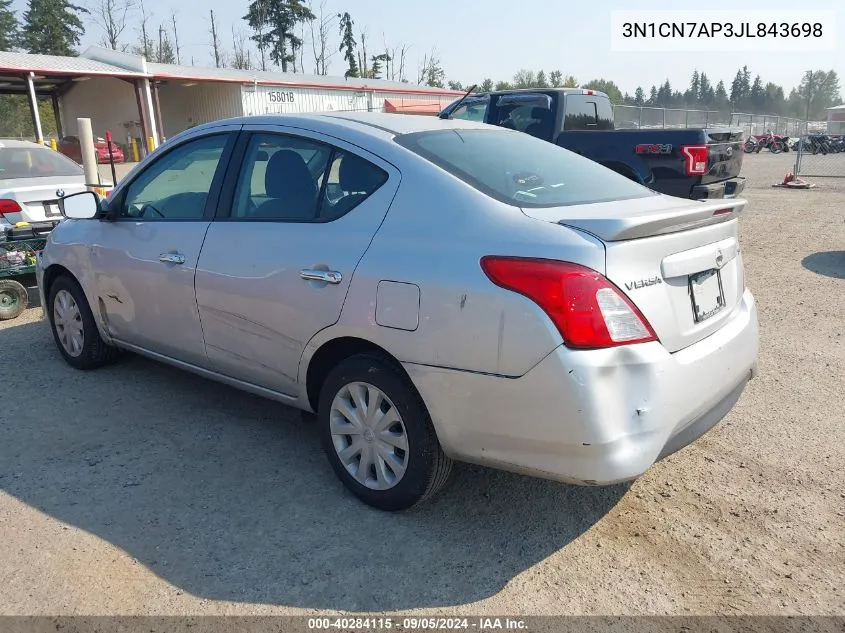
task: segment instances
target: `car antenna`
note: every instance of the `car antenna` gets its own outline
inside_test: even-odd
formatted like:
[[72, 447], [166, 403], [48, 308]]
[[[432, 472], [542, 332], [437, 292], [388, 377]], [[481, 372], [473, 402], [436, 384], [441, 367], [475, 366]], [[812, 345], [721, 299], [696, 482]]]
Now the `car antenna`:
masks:
[[468, 91], [464, 94], [452, 108], [449, 115], [445, 116], [440, 118], [446, 118], [451, 119], [451, 112], [454, 112], [468, 97], [476, 88], [478, 84], [474, 84], [474, 85], [470, 87]]

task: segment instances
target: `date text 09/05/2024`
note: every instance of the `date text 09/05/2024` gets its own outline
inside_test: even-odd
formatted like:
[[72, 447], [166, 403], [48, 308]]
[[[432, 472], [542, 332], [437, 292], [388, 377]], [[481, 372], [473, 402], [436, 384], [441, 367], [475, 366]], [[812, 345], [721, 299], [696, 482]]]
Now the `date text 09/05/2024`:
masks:
[[789, 23], [785, 22], [759, 23], [742, 22], [738, 23], [724, 22], [625, 22], [622, 26], [622, 37], [627, 38], [672, 38], [676, 37], [685, 38], [733, 37], [738, 38], [818, 38], [823, 36], [823, 25], [818, 22]]
[[526, 624], [524, 620], [507, 618], [487, 617], [468, 618], [458, 617], [454, 618], [432, 617], [406, 617], [402, 618], [382, 617], [319, 617], [308, 619], [308, 630], [387, 630], [391, 629], [404, 630], [473, 630], [482, 631], [505, 630], [526, 630]]

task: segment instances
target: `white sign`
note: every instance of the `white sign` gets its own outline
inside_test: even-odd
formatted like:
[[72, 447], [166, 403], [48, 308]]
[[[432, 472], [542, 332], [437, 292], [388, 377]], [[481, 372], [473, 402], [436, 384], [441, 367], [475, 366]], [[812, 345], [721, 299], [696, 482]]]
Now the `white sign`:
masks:
[[802, 8], [795, 10], [619, 10], [611, 11], [611, 51], [616, 52], [775, 52], [779, 53], [836, 51], [836, 11]]

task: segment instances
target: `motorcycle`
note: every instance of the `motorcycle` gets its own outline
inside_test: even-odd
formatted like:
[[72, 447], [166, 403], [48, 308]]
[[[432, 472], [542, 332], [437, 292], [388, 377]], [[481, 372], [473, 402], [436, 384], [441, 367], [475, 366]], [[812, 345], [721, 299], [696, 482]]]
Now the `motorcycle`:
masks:
[[767, 131], [767, 133], [763, 135], [755, 136], [756, 141], [756, 146], [753, 151], [758, 154], [763, 148], [768, 148], [770, 152], [777, 154], [783, 152], [787, 147], [787, 142], [788, 138], [773, 134], [771, 131]]

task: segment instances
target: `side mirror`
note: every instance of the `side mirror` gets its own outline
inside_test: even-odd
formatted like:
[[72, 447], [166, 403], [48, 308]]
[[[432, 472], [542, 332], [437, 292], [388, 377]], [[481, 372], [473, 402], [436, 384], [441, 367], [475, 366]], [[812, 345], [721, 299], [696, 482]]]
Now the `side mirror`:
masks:
[[59, 198], [58, 205], [61, 213], [64, 218], [71, 219], [91, 219], [95, 218], [100, 210], [99, 198], [94, 192], [86, 191]]

